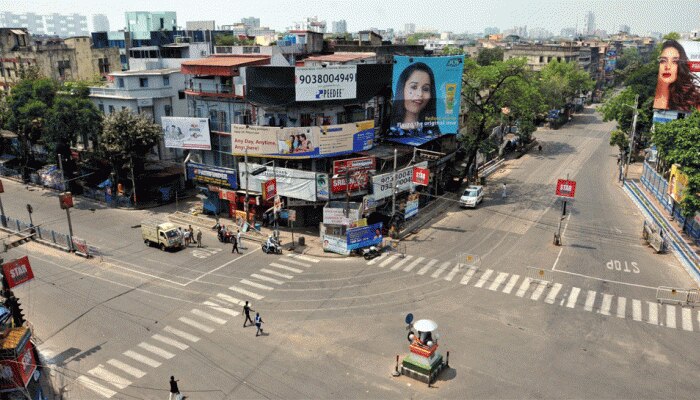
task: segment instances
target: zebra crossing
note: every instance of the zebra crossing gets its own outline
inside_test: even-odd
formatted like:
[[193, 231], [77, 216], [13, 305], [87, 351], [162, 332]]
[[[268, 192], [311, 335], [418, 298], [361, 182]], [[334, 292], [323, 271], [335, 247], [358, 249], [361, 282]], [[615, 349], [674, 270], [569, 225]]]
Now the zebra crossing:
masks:
[[397, 253], [386, 257], [379, 257], [368, 261], [366, 265], [372, 265], [386, 270], [407, 272], [436, 279], [458, 282], [462, 285], [498, 292], [533, 301], [542, 301], [547, 304], [554, 305], [570, 309], [577, 309], [607, 317], [616, 317], [689, 332], [700, 331], [700, 311], [673, 304], [660, 304], [655, 301], [633, 299], [576, 287], [565, 287], [560, 283], [548, 283], [515, 274], [488, 269], [482, 269], [458, 263], [407, 255], [402, 259]]
[[[109, 359], [104, 364], [100, 364], [76, 378], [76, 382], [90, 393], [91, 397], [96, 394], [105, 398], [111, 398], [118, 394], [118, 390], [122, 390], [132, 385], [134, 381], [143, 378], [151, 369], [155, 369], [177, 356], [178, 352], [185, 351], [202, 339], [203, 335], [213, 333], [217, 328], [230, 322], [232, 318], [240, 315], [239, 311], [233, 309], [243, 307], [246, 302], [238, 298], [261, 300], [274, 289], [283, 285], [319, 262], [319, 259], [303, 255], [288, 254], [285, 256], [276, 258], [265, 267], [229, 287], [227, 292], [217, 293], [190, 310], [187, 314], [179, 317], [176, 324], [166, 326], [159, 332], [155, 333], [129, 350], [124, 351], [120, 357]], [[49, 365], [53, 363], [51, 359], [56, 353], [51, 349], [39, 347], [39, 352]]]

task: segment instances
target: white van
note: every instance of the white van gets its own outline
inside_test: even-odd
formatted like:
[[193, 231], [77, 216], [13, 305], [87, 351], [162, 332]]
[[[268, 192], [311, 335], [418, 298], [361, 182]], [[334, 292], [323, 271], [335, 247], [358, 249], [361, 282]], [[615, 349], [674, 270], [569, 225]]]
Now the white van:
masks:
[[474, 208], [483, 201], [484, 192], [483, 190], [483, 186], [477, 185], [471, 185], [466, 188], [462, 195], [460, 199], [460, 207], [470, 207]]

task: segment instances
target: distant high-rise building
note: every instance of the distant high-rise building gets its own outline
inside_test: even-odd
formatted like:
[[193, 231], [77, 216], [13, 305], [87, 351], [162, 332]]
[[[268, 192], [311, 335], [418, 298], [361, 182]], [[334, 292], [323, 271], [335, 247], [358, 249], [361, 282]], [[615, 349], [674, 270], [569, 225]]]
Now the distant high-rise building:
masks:
[[588, 35], [594, 35], [596, 30], [595, 17], [594, 12], [590, 11], [586, 13], [584, 24], [585, 26], [585, 34]]
[[131, 38], [134, 40], [150, 40], [151, 37], [150, 32], [155, 31], [169, 31], [177, 29], [177, 21], [176, 12], [165, 11], [161, 12], [153, 12], [136, 11], [132, 12], [125, 12], [126, 25], [127, 31], [131, 32]]
[[565, 28], [561, 29], [560, 34], [561, 37], [568, 38], [573, 38], [577, 36], [576, 28], [572, 27], [567, 27], [569, 28]]
[[49, 15], [44, 16], [44, 19], [46, 34], [51, 35], [56, 35], [60, 37], [87, 36], [89, 35], [88, 25], [86, 16], [78, 14], [73, 14], [67, 15], [54, 13]]
[[336, 34], [343, 34], [347, 33], [347, 25], [346, 20], [342, 19], [342, 20], [332, 22], [332, 32]]
[[546, 39], [552, 37], [553, 35], [551, 32], [543, 28], [536, 27], [529, 30], [529, 37], [533, 39]]
[[103, 14], [94, 14], [92, 17], [92, 32], [108, 32], [110, 29], [109, 21], [107, 16]]
[[260, 18], [250, 17], [246, 17], [248, 18], [242, 18], [241, 21], [247, 28], [259, 28], [260, 26]]
[[46, 34], [43, 17], [44, 16], [33, 13], [26, 13], [20, 14], [9, 12], [0, 12], [0, 27], [15, 28], [26, 28], [31, 34]]
[[619, 26], [619, 32], [627, 34], [629, 34], [631, 33], [631, 29], [629, 25], [624, 24]]
[[500, 33], [500, 29], [497, 27], [486, 27], [484, 30], [484, 35], [486, 36]]
[[416, 29], [416, 24], [412, 23], [406, 23], [405, 26], [404, 30], [406, 34], [411, 34], [415, 33]]
[[186, 30], [191, 31], [202, 30], [206, 31], [207, 30], [215, 30], [215, 21], [213, 20], [207, 20], [203, 21], [186, 21]]

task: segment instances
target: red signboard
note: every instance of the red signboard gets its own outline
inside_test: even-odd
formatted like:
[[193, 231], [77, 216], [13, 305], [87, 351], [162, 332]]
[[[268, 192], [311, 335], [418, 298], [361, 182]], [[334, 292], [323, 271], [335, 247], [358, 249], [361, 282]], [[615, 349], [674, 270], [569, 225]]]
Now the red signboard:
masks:
[[414, 167], [413, 170], [412, 181], [414, 184], [427, 186], [429, 183], [429, 169], [425, 168]]
[[333, 175], [341, 175], [347, 172], [366, 171], [372, 171], [376, 169], [376, 159], [373, 157], [362, 157], [358, 158], [348, 159], [334, 161], [333, 166]]
[[17, 358], [5, 359], [0, 360], [0, 385], [0, 390], [26, 387], [36, 368], [36, 361], [34, 357], [32, 342], [28, 340], [24, 342], [24, 349], [16, 349]]
[[73, 207], [74, 206], [71, 192], [65, 192], [59, 194], [59, 198], [60, 206], [61, 209], [68, 209]]
[[34, 276], [27, 256], [9, 262], [2, 265], [3, 274], [7, 281], [9, 288], [12, 288], [30, 280], [34, 278]]
[[270, 179], [260, 184], [262, 185], [262, 189], [263, 197], [266, 201], [268, 201], [274, 198], [277, 194], [277, 189], [276, 180], [274, 179]]
[[369, 178], [367, 174], [362, 172], [357, 172], [350, 175], [349, 188], [346, 181], [346, 177], [342, 175], [338, 177], [334, 177], [330, 179], [330, 185], [331, 193], [335, 194], [339, 193], [343, 193], [347, 191], [352, 192], [361, 190], [365, 190], [368, 186]]
[[575, 197], [576, 183], [575, 181], [567, 180], [563, 179], [559, 179], [557, 182], [556, 191], [556, 195], [560, 197], [573, 198]]

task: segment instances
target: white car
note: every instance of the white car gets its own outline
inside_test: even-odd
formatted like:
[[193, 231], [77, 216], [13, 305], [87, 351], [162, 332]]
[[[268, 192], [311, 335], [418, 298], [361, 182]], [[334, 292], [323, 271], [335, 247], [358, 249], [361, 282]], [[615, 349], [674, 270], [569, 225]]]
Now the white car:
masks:
[[462, 195], [460, 199], [460, 207], [470, 207], [474, 208], [483, 201], [484, 192], [483, 190], [483, 186], [477, 185], [471, 185], [466, 188]]

